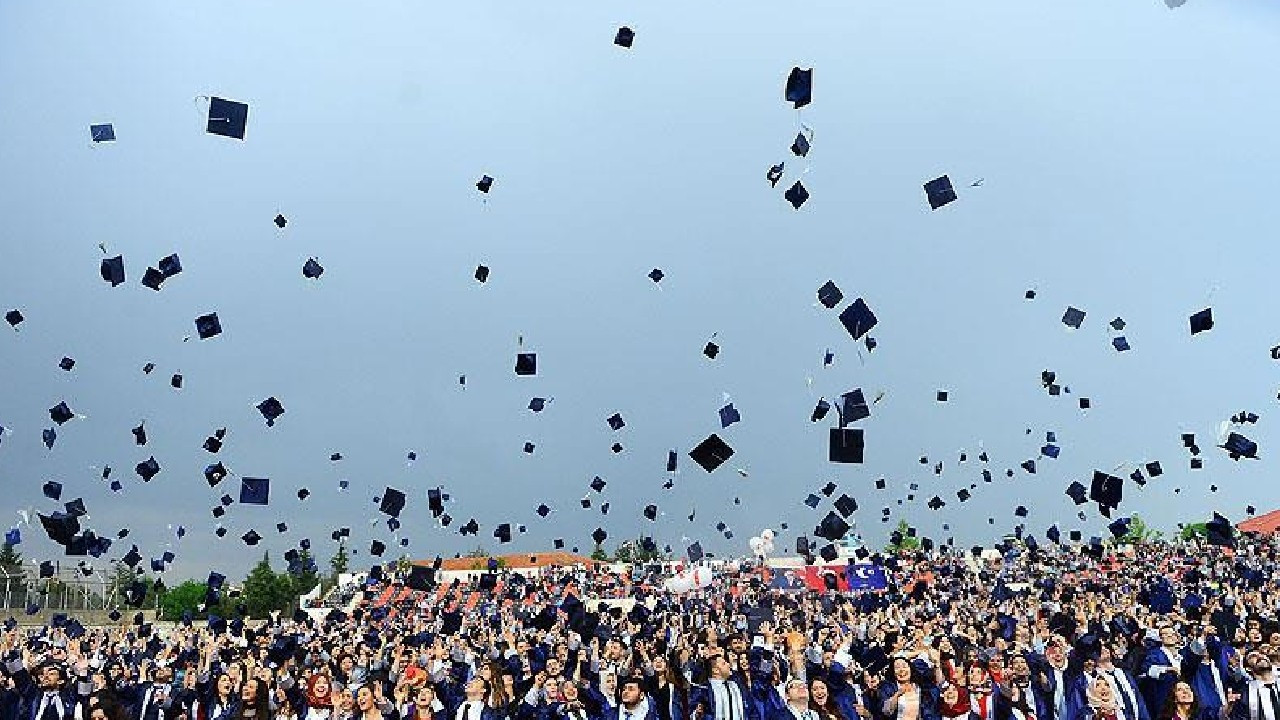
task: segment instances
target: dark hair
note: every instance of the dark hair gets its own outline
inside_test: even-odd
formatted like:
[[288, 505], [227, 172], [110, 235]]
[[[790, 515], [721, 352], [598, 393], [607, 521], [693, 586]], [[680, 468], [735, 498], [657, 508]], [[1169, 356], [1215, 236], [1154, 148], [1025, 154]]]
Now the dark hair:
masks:
[[826, 703], [822, 704], [817, 703], [810, 693], [809, 704], [809, 708], [813, 710], [818, 711], [821, 717], [833, 718], [836, 720], [844, 720], [844, 717], [838, 706], [834, 700], [834, 693], [830, 692], [830, 687], [825, 678], [819, 677], [814, 677], [809, 679], [807, 684], [810, 690], [815, 682], [821, 682], [828, 687], [828, 691]]
[[[1172, 720], [1175, 718], [1177, 686], [1184, 681], [1178, 681], [1173, 684], [1163, 700], [1156, 716], [1158, 720]], [[1199, 717], [1200, 709], [1200, 704], [1199, 699], [1195, 695], [1194, 687], [1187, 683], [1188, 687], [1192, 687], [1193, 698], [1188, 716], [1193, 720]]]
[[237, 719], [251, 716], [244, 711], [251, 710], [253, 720], [271, 720], [271, 713], [268, 683], [264, 680], [249, 675], [244, 681], [246, 683], [253, 682], [257, 683], [256, 689], [251, 706], [241, 706]]

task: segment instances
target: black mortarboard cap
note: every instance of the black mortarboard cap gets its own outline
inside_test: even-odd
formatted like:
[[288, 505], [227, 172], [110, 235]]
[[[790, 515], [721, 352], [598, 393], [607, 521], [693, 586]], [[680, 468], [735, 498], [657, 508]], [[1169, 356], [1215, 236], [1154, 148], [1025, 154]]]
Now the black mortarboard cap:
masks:
[[538, 397], [534, 397], [529, 401], [528, 409], [534, 412], [540, 412], [545, 409], [546, 401], [544, 398]]
[[265, 505], [269, 503], [270, 480], [265, 478], [242, 477], [239, 499], [240, 504]]
[[824, 496], [829, 497], [834, 493], [838, 486], [833, 482], [827, 482], [824, 486], [820, 491]]
[[1108, 529], [1115, 538], [1120, 538], [1128, 534], [1131, 523], [1131, 519], [1127, 517], [1122, 517], [1115, 520], [1108, 525]]
[[370, 554], [377, 557], [380, 557], [385, 553], [386, 547], [384, 543], [378, 540], [371, 541]]
[[1112, 339], [1112, 344], [1115, 350], [1119, 352], [1124, 352], [1130, 350], [1130, 344], [1124, 336], [1120, 336]]
[[64, 400], [49, 410], [50, 417], [56, 424], [61, 425], [72, 419], [74, 414]]
[[195, 319], [195, 324], [198, 334], [201, 339], [208, 339], [221, 334], [222, 328], [216, 312], [200, 316]]
[[222, 440], [215, 436], [208, 436], [202, 446], [202, 448], [208, 452], [213, 453], [220, 452], [223, 444]]
[[113, 125], [108, 122], [103, 124], [90, 124], [91, 140], [96, 143], [99, 142], [109, 142], [117, 140], [114, 130]]
[[877, 324], [878, 320], [862, 298], [858, 298], [838, 316], [840, 321], [850, 334], [854, 340], [859, 339]]
[[767, 172], [766, 177], [770, 183], [771, 187], [775, 187], [782, 177], [784, 171], [785, 163], [777, 163], [779, 164], [772, 165]]
[[164, 274], [156, 268], [148, 267], [142, 276], [141, 284], [156, 291], [160, 290], [165, 278]]
[[518, 353], [516, 358], [515, 371], [516, 375], [521, 376], [529, 376], [536, 375], [536, 353]]
[[493, 536], [503, 544], [511, 542], [511, 527], [509, 523], [502, 523], [497, 526], [494, 531]]
[[661, 281], [665, 275], [661, 269], [655, 268], [647, 275], [655, 284]]
[[784, 199], [794, 206], [792, 207], [797, 210], [809, 199], [810, 194], [801, 182], [798, 179], [784, 194]]
[[42, 492], [45, 497], [55, 501], [60, 500], [63, 487], [60, 482], [49, 480], [42, 487]]
[[1235, 548], [1236, 544], [1233, 526], [1228, 519], [1215, 512], [1213, 519], [1206, 524], [1206, 541], [1212, 545]]
[[428, 491], [428, 505], [433, 518], [439, 518], [444, 512], [442, 491], [438, 488], [430, 488]]
[[278, 399], [273, 396], [259, 403], [256, 407], [264, 418], [268, 427], [274, 426], [276, 420], [285, 413], [285, 409]]
[[810, 143], [809, 139], [805, 137], [804, 132], [799, 132], [790, 148], [794, 155], [801, 157], [807, 156], [810, 149]]
[[713, 472], [734, 454], [734, 450], [722, 439], [718, 435], [713, 433], [689, 452], [691, 458], [708, 473]]
[[930, 207], [935, 210], [957, 200], [957, 195], [948, 176], [944, 175], [926, 183], [924, 187]]
[[590, 487], [597, 492], [602, 492], [607, 485], [607, 481], [596, 475], [591, 482]]
[[39, 568], [39, 578], [50, 578], [54, 576], [55, 572], [55, 568], [53, 562], [49, 561], [41, 561]]
[[793, 103], [794, 108], [798, 109], [810, 104], [812, 89], [812, 68], [804, 69], [794, 66], [787, 78], [784, 93], [784, 97], [787, 102]]
[[105, 258], [101, 261], [100, 272], [102, 279], [115, 287], [125, 282], [125, 268], [122, 256], [116, 256], [111, 258]]
[[142, 478], [144, 482], [149, 482], [161, 471], [161, 467], [153, 456], [139, 463], [135, 467], [135, 472]]
[[387, 487], [382, 496], [379, 508], [381, 512], [394, 518], [398, 518], [405, 505], [405, 497], [404, 493], [391, 487]]
[[1073, 500], [1076, 505], [1081, 505], [1088, 501], [1088, 490], [1083, 484], [1078, 481], [1073, 481], [1065, 493]]
[[816, 509], [821, 502], [821, 499], [818, 495], [810, 493], [807, 497], [804, 502], [804, 504], [811, 508]]
[[1118, 507], [1123, 498], [1123, 482], [1121, 478], [1098, 471], [1094, 471], [1089, 497], [1101, 506], [1113, 508]]
[[494, 178], [488, 175], [484, 175], [477, 181], [476, 186], [479, 191], [487, 194], [490, 190], [494, 182]]
[[842, 428], [852, 423], [870, 416], [869, 405], [866, 401], [862, 388], [857, 388], [841, 396], [836, 408], [839, 415], [839, 426]]
[[1046, 537], [1055, 544], [1059, 544], [1061, 539], [1060, 531], [1056, 525], [1052, 525], [1045, 533]]
[[677, 469], [677, 459], [678, 455], [675, 450], [669, 450], [666, 465], [666, 472], [675, 472]]
[[1076, 308], [1069, 306], [1062, 317], [1063, 324], [1075, 329], [1079, 328], [1086, 316], [1085, 312]]
[[1237, 460], [1241, 457], [1255, 459], [1257, 458], [1258, 444], [1239, 433], [1231, 432], [1226, 441], [1221, 447], [1226, 450], [1232, 459]]
[[242, 541], [249, 546], [255, 546], [262, 538], [256, 531], [251, 529], [242, 536]]
[[167, 279], [181, 273], [183, 268], [179, 257], [176, 253], [163, 258], [157, 263], [157, 267], [160, 273]]
[[820, 398], [811, 414], [811, 422], [817, 422], [823, 419], [828, 413], [832, 405], [824, 398]]
[[862, 428], [831, 428], [829, 432], [829, 461], [837, 463], [862, 463], [864, 455], [864, 437]]
[[183, 377], [181, 373], [176, 373], [171, 376], [170, 385], [175, 389], [181, 389], [183, 384]]
[[834, 542], [838, 541], [844, 537], [851, 527], [844, 519], [834, 512], [829, 512], [816, 529], [814, 534]]
[[962, 488], [957, 491], [957, 497], [961, 502], [965, 502], [971, 498], [971, 492], [966, 488]]
[[247, 104], [218, 97], [210, 97], [207, 127], [207, 133], [243, 140], [244, 139], [247, 121], [248, 109]]
[[8, 311], [5, 315], [5, 319], [11, 326], [15, 328], [24, 321], [24, 316], [18, 309]]
[[475, 280], [481, 283], [485, 283], [490, 275], [490, 268], [484, 265], [478, 265], [475, 271], [474, 276]]
[[302, 269], [303, 276], [308, 279], [318, 279], [324, 274], [324, 267], [313, 257], [306, 260]]
[[846, 494], [842, 494], [835, 502], [834, 505], [836, 509], [842, 516], [847, 518], [857, 510], [857, 504], [855, 500]]
[[606, 531], [601, 528], [596, 528], [593, 532], [591, 536], [596, 545], [600, 545], [607, 539], [608, 535]]
[[276, 217], [273, 220], [274, 223], [278, 228], [283, 229], [287, 224], [287, 218], [281, 214], [278, 213]]
[[829, 562], [835, 560], [838, 556], [838, 550], [835, 545], [828, 543], [820, 549], [819, 554], [823, 559]]
[[696, 542], [687, 547], [687, 553], [691, 563], [696, 563], [701, 561], [705, 556], [705, 554], [700, 543], [701, 542]]
[[619, 413], [615, 413], [606, 420], [611, 429], [616, 431], [625, 426], [625, 422]]
[[829, 309], [835, 308], [843, 299], [843, 293], [833, 281], [829, 280], [819, 288], [817, 295], [818, 301], [825, 307]]
[[1163, 471], [1159, 461], [1153, 461], [1145, 464], [1145, 468], [1149, 476], [1154, 478], [1162, 475]]
[[223, 480], [228, 473], [224, 465], [220, 462], [206, 466], [204, 470], [204, 476], [211, 488], [215, 486]]
[[133, 607], [140, 607], [143, 603], [146, 597], [148, 588], [147, 584], [140, 581], [134, 581], [125, 591], [125, 598], [127, 603]]
[[135, 439], [135, 444], [139, 446], [144, 446], [147, 442], [147, 437], [145, 429], [145, 423], [140, 423], [140, 425], [135, 427], [131, 431]]
[[59, 368], [65, 371], [71, 371], [74, 367], [76, 362], [73, 358], [64, 356], [59, 362]]
[[644, 517], [651, 521], [655, 521], [658, 513], [658, 507], [653, 504], [649, 504], [644, 508], [643, 513]]
[[87, 511], [84, 502], [82, 498], [77, 498], [63, 504], [67, 514], [74, 517], [79, 517], [87, 515]]
[[708, 342], [704, 347], [703, 354], [710, 359], [715, 359], [720, 351], [719, 345], [713, 342]]
[[1211, 308], [1207, 308], [1190, 316], [1189, 321], [1191, 334], [1194, 335], [1204, 331], [1210, 330], [1214, 325]]
[[633, 44], [635, 33], [630, 27], [622, 26], [617, 30], [614, 41], [615, 45], [625, 48], [631, 48]]
[[425, 565], [414, 565], [411, 569], [406, 581], [406, 585], [413, 590], [424, 591], [429, 590], [434, 587], [436, 583], [435, 576], [435, 571], [432, 567]]

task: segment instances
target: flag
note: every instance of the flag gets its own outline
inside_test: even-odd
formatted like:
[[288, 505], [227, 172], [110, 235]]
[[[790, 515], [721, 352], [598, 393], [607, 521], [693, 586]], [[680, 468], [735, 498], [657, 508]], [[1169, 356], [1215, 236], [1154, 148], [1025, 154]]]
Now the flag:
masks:
[[888, 580], [883, 567], [867, 563], [849, 564], [845, 570], [846, 579], [850, 590], [879, 590], [888, 588]]

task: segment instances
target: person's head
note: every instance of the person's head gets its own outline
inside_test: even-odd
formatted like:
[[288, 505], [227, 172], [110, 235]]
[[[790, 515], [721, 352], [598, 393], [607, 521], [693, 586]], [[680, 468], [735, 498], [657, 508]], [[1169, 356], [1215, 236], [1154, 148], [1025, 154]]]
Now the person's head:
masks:
[[312, 705], [320, 705], [327, 706], [332, 702], [330, 697], [332, 686], [329, 677], [321, 673], [314, 673], [307, 678], [306, 683], [306, 691], [308, 703]]
[[571, 681], [567, 680], [561, 684], [561, 695], [564, 701], [568, 703], [576, 702], [579, 697], [579, 689], [577, 684]]
[[967, 680], [968, 684], [971, 689], [978, 689], [986, 686], [988, 679], [988, 675], [985, 668], [978, 664], [973, 664], [968, 668], [967, 675]]
[[1159, 636], [1162, 646], [1170, 648], [1177, 648], [1180, 644], [1181, 640], [1177, 630], [1172, 626], [1165, 626], [1159, 630]]
[[630, 675], [621, 682], [620, 695], [620, 700], [622, 704], [628, 707], [632, 707], [639, 703], [643, 694], [641, 687], [641, 679]]
[[160, 665], [152, 673], [154, 682], [158, 684], [172, 684], [174, 677], [174, 672], [171, 666], [165, 665]]
[[349, 654], [344, 654], [339, 658], [338, 665], [339, 669], [344, 673], [348, 674], [355, 668], [355, 658]]
[[485, 679], [477, 675], [465, 684], [464, 690], [467, 700], [472, 701], [482, 700], [488, 692], [488, 684]]
[[230, 674], [226, 673], [222, 673], [217, 678], [215, 682], [215, 689], [220, 696], [228, 696], [232, 691], [234, 682]]
[[829, 697], [829, 689], [824, 680], [818, 679], [813, 679], [810, 683], [808, 689], [808, 695], [810, 700], [817, 705], [823, 706], [827, 704]]
[[428, 708], [434, 704], [436, 697], [434, 688], [428, 684], [423, 684], [416, 688], [413, 698], [414, 704], [419, 708]]
[[617, 690], [618, 680], [617, 675], [613, 672], [609, 671], [601, 673], [600, 678], [600, 689], [607, 695], [613, 695]]
[[878, 690], [882, 682], [882, 675], [879, 673], [874, 673], [870, 671], [864, 671], [863, 676], [863, 684], [866, 689], [873, 692]]
[[38, 673], [38, 684], [41, 690], [48, 691], [56, 690], [60, 688], [64, 681], [64, 676], [61, 666], [50, 663], [41, 667]]
[[734, 635], [730, 636], [728, 645], [730, 650], [735, 653], [745, 653], [749, 647], [745, 635], [736, 632]]
[[1255, 650], [1248, 653], [1245, 658], [1245, 667], [1247, 671], [1257, 679], [1264, 679], [1269, 678], [1273, 670], [1272, 664], [1268, 654]]
[[354, 692], [355, 707], [357, 712], [362, 714], [368, 713], [374, 708], [375, 704], [374, 692], [369, 685], [362, 685]]
[[1115, 699], [1110, 682], [1106, 679], [1102, 677], [1098, 677], [1091, 682], [1086, 693], [1088, 702], [1091, 707], [1104, 707], [1114, 705]]
[[1045, 650], [1045, 657], [1051, 665], [1059, 669], [1065, 666], [1066, 662], [1066, 657], [1065, 650], [1061, 643], [1054, 641], [1048, 644]]
[[900, 685], [907, 683], [911, 680], [912, 671], [910, 663], [906, 658], [898, 657], [893, 660], [891, 671], [895, 681]]
[[547, 659], [545, 666], [546, 673], [548, 677], [557, 677], [561, 675], [563, 671], [563, 664], [559, 658], [552, 656]]
[[728, 659], [722, 652], [711, 657], [709, 661], [709, 670], [711, 678], [722, 680], [729, 678], [732, 673], [732, 667]]
[[1246, 637], [1248, 644], [1253, 645], [1257, 645], [1262, 643], [1263, 637], [1261, 630], [1257, 626], [1251, 627], [1247, 630]]
[[1179, 705], [1188, 706], [1192, 705], [1196, 700], [1194, 689], [1190, 684], [1184, 681], [1179, 681], [1174, 686], [1172, 690], [1172, 698], [1174, 703]]
[[953, 683], [947, 683], [941, 692], [940, 697], [943, 704], [948, 707], [956, 705], [959, 701], [959, 687]]
[[1030, 667], [1025, 656], [1021, 654], [1015, 654], [1010, 658], [1009, 665], [1009, 671], [1012, 676], [1019, 678], [1026, 678], [1030, 676]]

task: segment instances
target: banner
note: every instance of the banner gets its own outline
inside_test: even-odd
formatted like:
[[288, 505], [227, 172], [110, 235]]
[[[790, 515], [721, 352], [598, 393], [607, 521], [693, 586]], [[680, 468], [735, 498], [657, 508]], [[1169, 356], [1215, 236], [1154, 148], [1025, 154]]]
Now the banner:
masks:
[[846, 580], [850, 590], [882, 590], [888, 588], [888, 579], [883, 567], [872, 564], [852, 564], [845, 567]]

